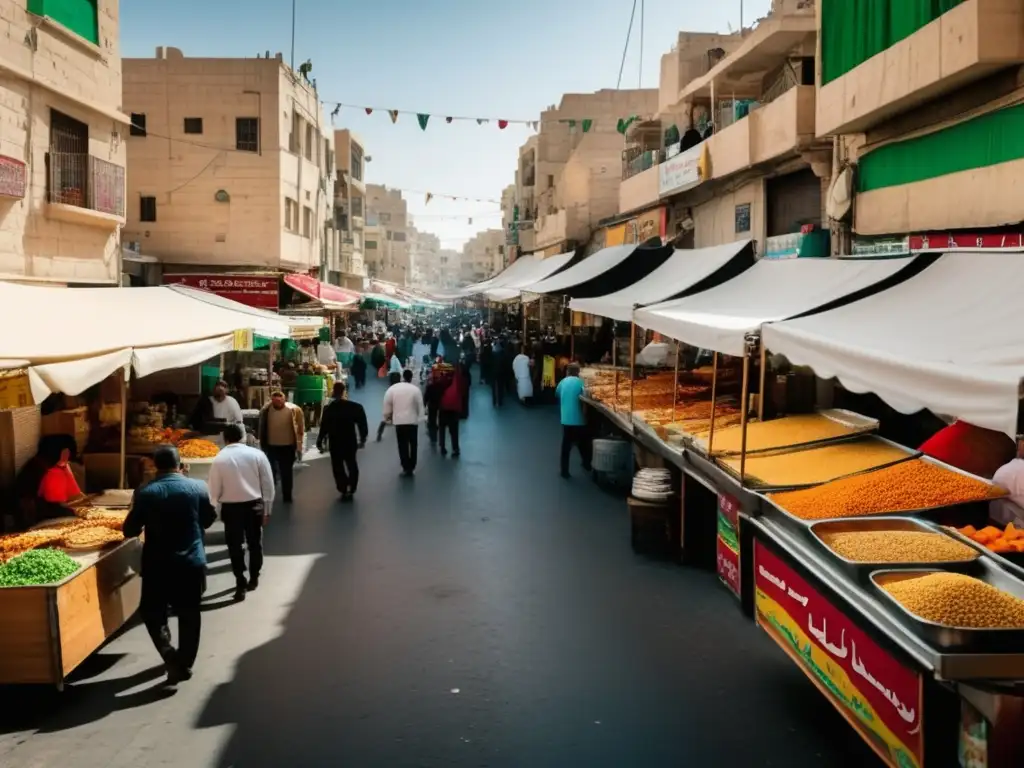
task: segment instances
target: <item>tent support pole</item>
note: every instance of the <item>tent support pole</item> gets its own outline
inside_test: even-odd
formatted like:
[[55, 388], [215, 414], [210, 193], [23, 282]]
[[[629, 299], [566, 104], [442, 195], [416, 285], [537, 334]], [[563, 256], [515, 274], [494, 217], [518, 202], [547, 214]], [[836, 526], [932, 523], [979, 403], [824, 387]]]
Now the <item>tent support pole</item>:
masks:
[[679, 361], [680, 353], [680, 343], [677, 339], [675, 347], [674, 381], [673, 390], [672, 417], [672, 421], [674, 424], [676, 417], [676, 410], [679, 382], [679, 369], [680, 365]]
[[119, 489], [124, 490], [126, 487], [126, 448], [127, 426], [127, 392], [128, 386], [126, 380], [127, 372], [123, 370], [119, 371], [120, 393], [121, 422], [120, 429], [120, 442]]
[[522, 354], [527, 354], [527, 305], [525, 301], [521, 301], [522, 327]]
[[617, 363], [617, 340], [616, 336], [617, 322], [613, 320], [612, 351], [612, 362], [615, 378], [615, 383], [613, 407], [613, 411], [617, 411], [619, 388], [619, 373]]
[[715, 427], [715, 418], [717, 394], [718, 351], [714, 351], [713, 356], [712, 389], [711, 406], [711, 415], [710, 428], [708, 440], [708, 457], [713, 456], [713, 442]]
[[766, 349], [762, 339], [760, 345], [760, 377], [758, 403], [758, 421], [764, 421], [764, 405], [766, 393], [767, 368]]
[[635, 368], [636, 334], [636, 329], [635, 322], [631, 321], [630, 330], [630, 401], [630, 418], [632, 418], [634, 407], [635, 379]]
[[749, 379], [750, 355], [749, 350], [745, 352], [743, 362], [743, 376], [741, 392], [741, 428], [742, 432], [741, 443], [740, 472], [740, 483], [742, 488], [745, 482], [745, 469], [747, 437], [749, 402]]

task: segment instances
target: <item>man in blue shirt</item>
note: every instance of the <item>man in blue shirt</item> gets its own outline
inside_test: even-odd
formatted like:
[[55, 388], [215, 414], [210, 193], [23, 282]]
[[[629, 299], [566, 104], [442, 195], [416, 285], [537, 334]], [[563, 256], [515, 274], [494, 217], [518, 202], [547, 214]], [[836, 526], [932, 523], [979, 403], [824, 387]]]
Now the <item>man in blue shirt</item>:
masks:
[[[172, 685], [190, 679], [199, 646], [201, 620], [200, 605], [204, 586], [206, 562], [203, 531], [212, 525], [216, 515], [205, 484], [181, 475], [181, 462], [177, 449], [172, 446], [160, 446], [154, 453], [153, 459], [158, 473], [155, 480], [134, 494], [132, 508], [123, 525], [125, 537], [136, 537], [145, 532], [142, 557], [142, 592], [140, 610], [148, 631], [167, 668], [168, 683]], [[168, 607], [172, 608], [178, 618], [179, 648], [173, 648], [168, 621]]]
[[569, 478], [569, 461], [571, 450], [574, 444], [578, 447], [585, 471], [591, 471], [592, 447], [581, 397], [584, 393], [584, 385], [579, 377], [580, 367], [574, 363], [568, 366], [566, 376], [557, 386], [555, 392], [560, 404], [563, 433], [561, 448], [561, 473], [563, 478]]

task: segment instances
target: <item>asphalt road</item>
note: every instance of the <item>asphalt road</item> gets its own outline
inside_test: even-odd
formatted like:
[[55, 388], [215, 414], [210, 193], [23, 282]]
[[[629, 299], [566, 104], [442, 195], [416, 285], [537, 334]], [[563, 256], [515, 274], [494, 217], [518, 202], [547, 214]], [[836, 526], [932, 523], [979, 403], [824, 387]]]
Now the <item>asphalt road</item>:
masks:
[[[421, 442], [419, 471], [413, 480], [400, 479], [393, 432], [361, 454], [362, 482], [354, 504], [339, 504], [327, 461], [313, 461], [298, 477], [295, 504], [276, 510], [265, 541], [268, 557], [260, 589], [241, 604], [230, 603], [232, 580], [221, 533], [210, 534], [211, 579], [196, 677], [173, 693], [162, 687], [157, 657], [142, 626], [131, 626], [88, 661], [65, 692], [0, 688], [0, 765], [10, 768], [160, 766], [197, 768], [330, 766], [343, 768], [637, 766], [872, 766], [879, 762], [779, 649], [742, 614], [712, 574], [646, 559], [631, 552], [624, 503], [581, 476], [562, 481], [557, 466], [559, 428], [555, 409], [526, 410], [511, 402], [495, 413], [483, 388], [475, 387], [460, 460], [442, 459]], [[376, 381], [356, 397], [366, 403], [373, 430], [384, 388]]]

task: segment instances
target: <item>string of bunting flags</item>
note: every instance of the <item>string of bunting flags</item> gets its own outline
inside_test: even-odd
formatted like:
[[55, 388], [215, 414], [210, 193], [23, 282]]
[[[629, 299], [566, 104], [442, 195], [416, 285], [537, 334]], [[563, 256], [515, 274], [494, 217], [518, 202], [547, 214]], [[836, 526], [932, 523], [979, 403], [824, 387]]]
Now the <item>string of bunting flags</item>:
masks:
[[[332, 121], [338, 116], [342, 109], [362, 110], [368, 116], [376, 112], [386, 112], [393, 124], [397, 123], [400, 115], [414, 115], [420, 128], [425, 131], [432, 117], [442, 118], [447, 125], [456, 122], [475, 122], [479, 125], [495, 123], [500, 130], [504, 130], [511, 125], [523, 125], [531, 127], [536, 132], [542, 124], [567, 124], [571, 130], [579, 127], [583, 133], [591, 132], [596, 120], [589, 118], [562, 118], [551, 121], [458, 116], [417, 112], [412, 110], [382, 108], [335, 102], [324, 102], [325, 107], [332, 106], [331, 117]], [[622, 135], [634, 121], [641, 120], [640, 116], [635, 115], [618, 119], [616, 129]]]

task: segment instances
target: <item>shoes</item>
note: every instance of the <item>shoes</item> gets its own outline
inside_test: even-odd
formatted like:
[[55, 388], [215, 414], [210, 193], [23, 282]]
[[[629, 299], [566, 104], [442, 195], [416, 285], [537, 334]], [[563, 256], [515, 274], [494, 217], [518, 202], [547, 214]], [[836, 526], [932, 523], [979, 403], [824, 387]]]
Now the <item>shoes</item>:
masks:
[[293, 502], [293, 500], [292, 496], [288, 495], [283, 497], [283, 502], [289, 504]]
[[406, 470], [401, 473], [401, 476], [405, 478], [411, 478], [415, 475], [413, 470]]
[[564, 471], [562, 472], [561, 473], [561, 477], [565, 479], [571, 479], [571, 475], [568, 471]]
[[448, 454], [448, 450], [445, 448], [441, 448], [440, 452], [442, 456], [447, 456]]
[[452, 454], [452, 458], [458, 458], [462, 455], [460, 451], [453, 451]]
[[257, 590], [259, 583], [259, 579], [258, 575], [253, 575], [249, 580], [246, 586], [246, 590], [251, 592]]
[[592, 466], [588, 465], [583, 467], [584, 471], [590, 474], [593, 470]]
[[236, 585], [236, 589], [233, 596], [233, 600], [236, 602], [241, 602], [245, 600], [247, 595], [247, 584], [244, 582], [240, 582]]
[[193, 677], [193, 673], [190, 668], [184, 667], [179, 664], [173, 662], [168, 664], [167, 679], [167, 684], [171, 686], [175, 686], [182, 682], [188, 681]]

